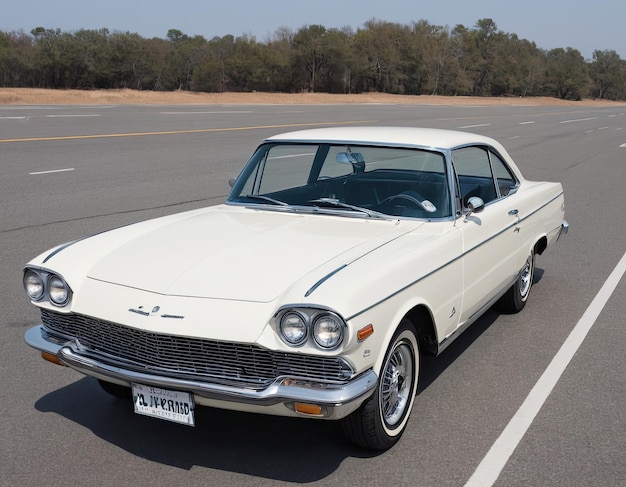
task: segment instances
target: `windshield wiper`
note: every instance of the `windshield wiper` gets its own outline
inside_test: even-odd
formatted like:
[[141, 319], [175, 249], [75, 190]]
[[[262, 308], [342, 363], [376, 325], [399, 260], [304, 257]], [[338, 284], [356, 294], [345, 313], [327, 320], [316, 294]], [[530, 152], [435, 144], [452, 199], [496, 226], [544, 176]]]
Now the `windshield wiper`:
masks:
[[244, 196], [245, 198], [267, 202], [271, 203], [275, 205], [285, 206], [289, 206], [288, 203], [263, 195], [253, 195], [249, 194]]
[[321, 208], [335, 208], [346, 209], [366, 214], [368, 216], [373, 218], [384, 219], [389, 219], [390, 216], [376, 211], [345, 203], [333, 198], [318, 198], [320, 199], [309, 200], [307, 203], [311, 204], [316, 207]]

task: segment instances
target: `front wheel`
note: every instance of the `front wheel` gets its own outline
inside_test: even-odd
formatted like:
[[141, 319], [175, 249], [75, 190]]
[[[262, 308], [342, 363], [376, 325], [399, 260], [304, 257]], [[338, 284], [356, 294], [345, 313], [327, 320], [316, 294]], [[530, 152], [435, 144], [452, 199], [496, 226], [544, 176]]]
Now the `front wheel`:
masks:
[[531, 251], [515, 282], [507, 292], [503, 295], [498, 304], [501, 311], [507, 313], [516, 313], [520, 311], [524, 308], [529, 296], [532, 284], [534, 273], [534, 252]]
[[356, 444], [365, 448], [377, 450], [386, 450], [396, 443], [404, 431], [411, 411], [417, 389], [419, 370], [419, 354], [418, 341], [411, 323], [404, 319], [395, 334], [386, 353], [375, 393], [356, 411], [342, 421], [343, 429], [349, 439]]

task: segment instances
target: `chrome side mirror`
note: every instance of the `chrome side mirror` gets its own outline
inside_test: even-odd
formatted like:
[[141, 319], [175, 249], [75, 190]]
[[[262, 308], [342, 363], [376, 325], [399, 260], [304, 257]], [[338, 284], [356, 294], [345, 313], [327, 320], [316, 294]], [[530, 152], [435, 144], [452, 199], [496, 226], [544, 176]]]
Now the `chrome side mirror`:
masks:
[[479, 197], [475, 196], [468, 198], [467, 205], [468, 210], [468, 215], [472, 213], [480, 213], [484, 208], [485, 204], [483, 199]]

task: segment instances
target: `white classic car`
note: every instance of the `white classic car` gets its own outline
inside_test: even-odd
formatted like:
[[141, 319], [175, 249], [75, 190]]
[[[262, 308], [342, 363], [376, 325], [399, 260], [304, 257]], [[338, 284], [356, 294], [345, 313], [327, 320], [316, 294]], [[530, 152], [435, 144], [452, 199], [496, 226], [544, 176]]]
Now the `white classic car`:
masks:
[[519, 312], [525, 305], [532, 287], [535, 259], [567, 231], [562, 184], [526, 181], [502, 145], [490, 138], [462, 132], [398, 127], [347, 127], [306, 130], [273, 136], [262, 142], [238, 177], [225, 204], [146, 221], [68, 243], [44, 253], [25, 265], [23, 281], [28, 298], [41, 310], [42, 324], [26, 332], [26, 343], [41, 351], [44, 358], [98, 379], [105, 391], [131, 399], [137, 413], [193, 425], [195, 405], [276, 415], [341, 420], [348, 437], [357, 444], [370, 449], [388, 449], [399, 439], [408, 421], [418, 386], [420, 353], [439, 354], [488, 308], [497, 303], [504, 312]]

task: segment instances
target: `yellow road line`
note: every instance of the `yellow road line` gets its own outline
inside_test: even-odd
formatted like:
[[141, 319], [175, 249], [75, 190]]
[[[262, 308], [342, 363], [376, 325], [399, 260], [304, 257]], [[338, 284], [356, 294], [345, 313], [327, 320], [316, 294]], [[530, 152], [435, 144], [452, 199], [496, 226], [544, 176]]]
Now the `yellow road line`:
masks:
[[150, 136], [184, 134], [204, 133], [251, 130], [261, 129], [276, 128], [315, 126], [340, 125], [370, 123], [375, 122], [375, 120], [357, 120], [355, 121], [331, 122], [317, 122], [294, 124], [282, 124], [224, 128], [204, 129], [169, 131], [108, 134], [79, 135], [71, 136], [41, 137], [9, 139], [0, 139], [0, 143], [34, 142], [39, 141], [55, 141], [85, 139], [129, 137]]

